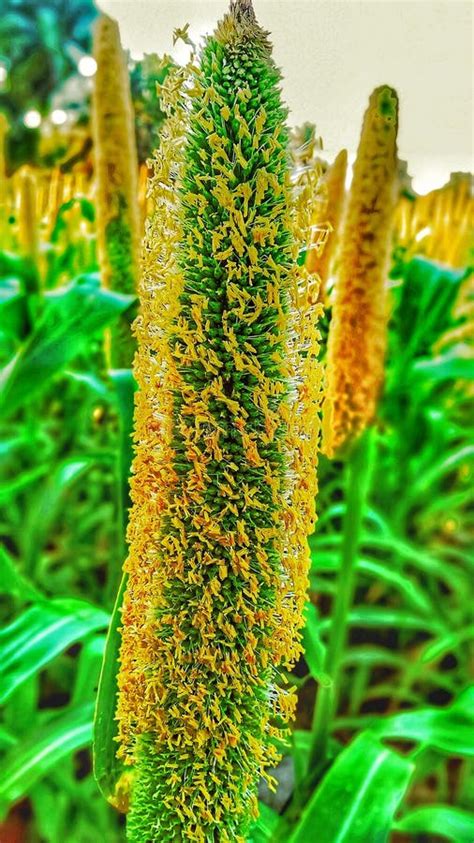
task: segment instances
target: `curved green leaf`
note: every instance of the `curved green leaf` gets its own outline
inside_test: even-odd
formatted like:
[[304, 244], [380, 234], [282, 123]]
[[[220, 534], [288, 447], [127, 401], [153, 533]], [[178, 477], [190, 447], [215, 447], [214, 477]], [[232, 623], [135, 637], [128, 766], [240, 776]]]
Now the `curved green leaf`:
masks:
[[109, 627], [100, 677], [94, 720], [93, 749], [94, 774], [99, 788], [106, 799], [114, 795], [117, 782], [123, 770], [123, 764], [117, 759], [116, 752], [117, 746], [115, 740], [117, 732], [117, 724], [115, 718], [118, 687], [117, 683], [118, 661], [121, 637], [119, 632], [122, 604], [127, 582], [127, 576], [124, 572], [117, 596]]
[[445, 805], [430, 805], [418, 808], [408, 814], [401, 820], [394, 825], [394, 830], [407, 833], [416, 834], [433, 835], [446, 838], [454, 843], [472, 843], [474, 839], [474, 815], [458, 808]]
[[430, 644], [423, 653], [422, 662], [426, 663], [435, 659], [438, 659], [464, 642], [474, 638], [474, 624], [469, 626], [455, 632], [450, 633]]
[[326, 648], [321, 639], [319, 633], [319, 625], [320, 623], [315, 606], [308, 602], [305, 608], [306, 622], [303, 633], [304, 656], [312, 676], [318, 681], [324, 680], [324, 666], [326, 655]]
[[44, 310], [33, 332], [17, 354], [0, 375], [0, 412], [3, 417], [11, 415], [47, 386], [49, 379], [63, 370], [67, 365], [90, 341], [91, 336], [103, 328], [131, 306], [135, 298], [100, 288], [97, 278], [91, 274], [81, 277], [67, 287], [46, 295]]
[[33, 605], [24, 612], [12, 623], [0, 631], [0, 661], [2, 668], [0, 675], [0, 704], [4, 703], [18, 687], [31, 676], [39, 671], [54, 658], [73, 643], [106, 626], [108, 622], [108, 614], [84, 601], [73, 599], [55, 599]]
[[466, 348], [462, 346], [458, 348], [454, 348], [443, 354], [430, 359], [423, 359], [416, 362], [413, 367], [414, 373], [424, 377], [428, 376], [431, 380], [436, 381], [461, 379], [466, 380], [470, 380], [474, 379], [474, 361], [466, 352]]
[[42, 596], [29, 580], [22, 575], [14, 561], [2, 546], [0, 546], [0, 594], [4, 594], [13, 595], [24, 600], [40, 600]]
[[[372, 628], [377, 627], [385, 628], [390, 627], [394, 627], [398, 629], [420, 629], [436, 633], [444, 631], [439, 619], [412, 614], [406, 610], [380, 606], [359, 606], [351, 610], [348, 615], [348, 621], [350, 625]], [[331, 618], [325, 618], [320, 623], [319, 627], [321, 632], [327, 629], [331, 626]]]
[[409, 783], [414, 767], [413, 763], [385, 747], [370, 733], [364, 732], [342, 751], [309, 801], [288, 843], [307, 843], [311, 840], [316, 840], [320, 843], [386, 843], [395, 813]]
[[[404, 575], [383, 563], [371, 559], [359, 558], [356, 564], [357, 571], [383, 582], [397, 590], [415, 610], [427, 614], [433, 611], [433, 607], [423, 590], [411, 579], [405, 573]], [[340, 562], [340, 554], [336, 553], [323, 552], [319, 553], [315, 551], [312, 555], [311, 571], [338, 571]]]
[[445, 708], [430, 708], [400, 713], [395, 715], [374, 720], [370, 725], [370, 730], [380, 738], [399, 739], [414, 741], [450, 754], [466, 756], [474, 756], [474, 686], [464, 691], [452, 705]]
[[40, 486], [37, 493], [32, 499], [25, 522], [25, 534], [22, 538], [22, 555], [26, 571], [32, 576], [36, 568], [36, 562], [41, 554], [62, 501], [70, 487], [88, 470], [96, 465], [96, 457], [89, 457], [83, 458], [69, 458], [59, 463], [49, 474], [48, 480]]
[[92, 738], [92, 703], [77, 708], [71, 709], [54, 718], [47, 725], [37, 729], [14, 747], [2, 761], [2, 777], [0, 783], [0, 812], [4, 814], [12, 804], [28, 793], [33, 784], [41, 778], [56, 764], [62, 761], [65, 757], [89, 744]]
[[249, 838], [249, 843], [271, 843], [275, 831], [279, 823], [279, 815], [264, 803], [259, 802], [259, 818], [251, 830]]

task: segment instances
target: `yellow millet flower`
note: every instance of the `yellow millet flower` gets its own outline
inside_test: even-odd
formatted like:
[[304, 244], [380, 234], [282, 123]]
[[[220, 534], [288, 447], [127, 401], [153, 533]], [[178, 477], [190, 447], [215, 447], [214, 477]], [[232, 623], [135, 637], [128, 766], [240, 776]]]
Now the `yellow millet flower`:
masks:
[[372, 93], [364, 119], [349, 198], [341, 236], [332, 320], [329, 334], [327, 370], [327, 395], [324, 407], [323, 430], [323, 448], [330, 456], [345, 443], [354, 439], [373, 419], [383, 378], [388, 316], [388, 301], [386, 283], [391, 243], [393, 214], [396, 200], [397, 166], [396, 142], [398, 122], [398, 100], [395, 90], [383, 85]]
[[[308, 250], [306, 264], [308, 271], [319, 275], [321, 287], [320, 297], [323, 302], [326, 297], [326, 288], [331, 261], [335, 253], [344, 202], [347, 165], [347, 152], [345, 149], [340, 151], [333, 163], [328, 169], [322, 181], [322, 187], [324, 200], [313, 222], [313, 247]], [[319, 242], [321, 229], [328, 229], [328, 235], [321, 250], [317, 247]]]
[[137, 326], [135, 443], [129, 535], [128, 584], [123, 606], [118, 709], [120, 756], [135, 768], [127, 835], [131, 843], [171, 843], [176, 840], [242, 842], [257, 811], [257, 780], [279, 756], [272, 739], [282, 735], [274, 719], [289, 720], [295, 708], [295, 693], [280, 680], [280, 667], [291, 667], [301, 652], [300, 634], [309, 560], [307, 537], [314, 525], [321, 378], [318, 363], [317, 282], [296, 262], [312, 221], [311, 183], [292, 199], [285, 114], [280, 98], [278, 72], [273, 63], [267, 36], [258, 25], [248, 2], [237, 2], [204, 46], [198, 68], [173, 71], [163, 84], [164, 103], [171, 115], [165, 125], [152, 181], [153, 213], [147, 224]]
[[471, 263], [474, 242], [473, 233], [474, 206], [473, 183], [472, 175], [468, 173], [452, 173], [449, 181], [442, 187], [424, 195], [414, 197], [402, 196], [399, 201], [395, 217], [395, 235], [396, 245], [402, 248], [407, 259], [419, 254], [456, 268], [461, 268]]
[[[106, 16], [101, 16], [96, 22], [94, 30], [94, 55], [97, 63], [92, 100], [93, 129], [99, 254], [103, 284], [121, 293], [132, 294], [136, 291], [140, 256], [140, 228], [138, 198], [138, 168], [133, 111], [128, 72], [120, 40], [119, 28], [115, 21]], [[114, 332], [111, 351], [113, 365], [130, 366], [134, 343], [125, 319], [119, 330]]]

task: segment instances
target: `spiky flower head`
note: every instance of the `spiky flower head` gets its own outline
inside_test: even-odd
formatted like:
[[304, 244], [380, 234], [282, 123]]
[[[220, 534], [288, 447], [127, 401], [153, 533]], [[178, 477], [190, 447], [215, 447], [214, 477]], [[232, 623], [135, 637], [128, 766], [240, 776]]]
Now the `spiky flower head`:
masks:
[[[321, 290], [320, 297], [323, 302], [326, 297], [326, 289], [331, 261], [334, 256], [341, 221], [345, 192], [345, 184], [347, 168], [347, 151], [344, 149], [339, 152], [332, 165], [327, 168], [322, 184], [323, 200], [317, 210], [313, 223], [313, 234], [311, 247], [307, 252], [306, 265], [309, 272], [317, 274], [320, 279]], [[317, 248], [321, 238], [321, 231], [329, 231], [321, 249]]]
[[294, 206], [290, 189], [285, 112], [280, 102], [279, 74], [272, 61], [268, 40], [247, 3], [236, 3], [203, 47], [199, 66], [190, 78], [178, 70], [166, 79], [163, 92], [174, 108], [163, 132], [152, 189], [155, 211], [148, 222], [135, 369], [138, 384], [131, 512], [129, 532], [128, 585], [123, 608], [118, 715], [122, 758], [135, 767], [128, 835], [130, 841], [243, 841], [255, 811], [258, 778], [278, 756], [273, 741], [294, 710], [294, 696], [280, 676], [281, 667], [290, 668], [298, 657], [308, 568], [307, 535], [313, 528], [320, 378], [317, 361], [316, 294], [305, 270], [297, 267], [299, 245], [295, 235], [312, 209], [302, 188]]
[[396, 244], [406, 260], [420, 253], [434, 260], [459, 268], [472, 264], [474, 242], [473, 233], [474, 199], [473, 177], [470, 173], [451, 173], [449, 181], [442, 187], [420, 196], [401, 196], [397, 208], [395, 219], [395, 234]]
[[396, 197], [398, 104], [396, 92], [387, 86], [381, 86], [372, 93], [364, 119], [347, 209], [341, 234], [340, 250], [335, 285], [335, 297], [328, 344], [327, 385], [323, 424], [323, 447], [328, 455], [354, 439], [373, 419], [383, 378], [388, 316], [388, 301], [386, 283], [391, 243], [393, 215]]
[[[125, 294], [132, 294], [136, 291], [140, 253], [140, 229], [138, 199], [138, 169], [133, 110], [128, 72], [120, 40], [118, 23], [103, 14], [96, 22], [94, 30], [94, 55], [97, 63], [92, 100], [93, 128], [99, 254], [103, 284]], [[133, 344], [128, 325], [125, 320], [112, 340], [112, 364], [118, 366], [130, 366], [133, 351]]]

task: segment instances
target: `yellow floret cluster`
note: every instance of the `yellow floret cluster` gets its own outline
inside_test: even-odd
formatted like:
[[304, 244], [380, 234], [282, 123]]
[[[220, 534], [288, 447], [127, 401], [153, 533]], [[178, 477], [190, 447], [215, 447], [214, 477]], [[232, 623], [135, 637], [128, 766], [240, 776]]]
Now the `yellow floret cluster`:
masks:
[[328, 379], [324, 413], [324, 449], [329, 456], [355, 438], [372, 421], [383, 378], [388, 315], [388, 300], [386, 281], [391, 246], [393, 213], [396, 199], [397, 167], [396, 141], [398, 118], [398, 99], [393, 89], [383, 86], [373, 92], [365, 115], [341, 237], [331, 327], [328, 346]]

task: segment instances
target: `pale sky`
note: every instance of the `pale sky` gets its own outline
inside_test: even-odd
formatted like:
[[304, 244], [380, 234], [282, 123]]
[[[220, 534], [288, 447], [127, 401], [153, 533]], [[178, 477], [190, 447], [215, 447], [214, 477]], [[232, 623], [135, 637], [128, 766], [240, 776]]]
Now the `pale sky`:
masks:
[[[332, 160], [342, 147], [347, 147], [352, 160], [356, 150], [362, 117], [371, 90], [384, 82], [396, 88], [400, 98], [399, 156], [408, 161], [415, 189], [425, 192], [444, 183], [452, 170], [473, 171], [473, 46], [472, 42], [473, 6], [469, 0], [253, 0], [259, 22], [271, 32], [275, 60], [283, 72], [283, 96], [290, 109], [290, 121], [294, 126], [306, 121], [314, 122], [322, 138], [328, 159]], [[184, 45], [172, 46], [172, 30], [189, 22], [191, 36], [195, 41], [211, 31], [228, 6], [228, 0], [98, 0], [100, 8], [118, 20], [124, 47], [136, 53], [150, 52], [169, 53], [181, 61], [188, 56]]]

